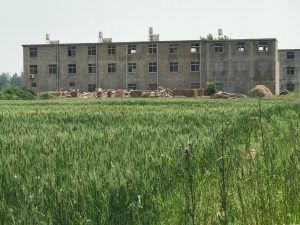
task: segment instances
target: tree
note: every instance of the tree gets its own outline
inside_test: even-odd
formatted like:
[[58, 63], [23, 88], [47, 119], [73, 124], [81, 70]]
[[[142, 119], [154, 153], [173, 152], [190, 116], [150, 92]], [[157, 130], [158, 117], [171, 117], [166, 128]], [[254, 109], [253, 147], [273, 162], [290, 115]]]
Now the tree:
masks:
[[13, 86], [21, 87], [22, 85], [22, 80], [21, 76], [20, 76], [16, 73], [14, 73], [10, 80], [10, 84]]
[[1, 90], [7, 86], [9, 85], [10, 81], [9, 77], [9, 73], [2, 73], [0, 76], [0, 90]]

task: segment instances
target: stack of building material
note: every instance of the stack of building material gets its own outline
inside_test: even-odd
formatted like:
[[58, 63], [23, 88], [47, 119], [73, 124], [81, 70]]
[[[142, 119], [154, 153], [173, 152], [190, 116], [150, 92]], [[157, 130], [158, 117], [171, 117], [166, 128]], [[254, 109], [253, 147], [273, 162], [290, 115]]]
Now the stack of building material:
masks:
[[141, 90], [131, 90], [129, 93], [131, 97], [142, 97], [144, 92]]
[[103, 92], [101, 88], [98, 88], [96, 91], [96, 97], [102, 97], [103, 96]]
[[199, 88], [201, 89], [197, 89], [198, 95], [199, 96], [208, 96], [208, 90], [205, 88]]
[[174, 89], [173, 92], [173, 96], [178, 96], [193, 97], [197, 97], [198, 95], [198, 93], [196, 89]]
[[159, 90], [155, 90], [154, 93], [155, 98], [156, 97], [160, 97], [160, 91]]
[[249, 92], [249, 96], [252, 97], [272, 97], [273, 95], [273, 93], [264, 85], [257, 85]]
[[124, 91], [122, 89], [118, 89], [115, 93], [115, 97], [124, 97]]
[[113, 92], [111, 92], [113, 91], [109, 89], [108, 91], [107, 89], [107, 97], [110, 97], [108, 98], [112, 97]]
[[70, 93], [71, 97], [74, 98], [79, 96], [79, 92], [76, 90], [72, 90]]

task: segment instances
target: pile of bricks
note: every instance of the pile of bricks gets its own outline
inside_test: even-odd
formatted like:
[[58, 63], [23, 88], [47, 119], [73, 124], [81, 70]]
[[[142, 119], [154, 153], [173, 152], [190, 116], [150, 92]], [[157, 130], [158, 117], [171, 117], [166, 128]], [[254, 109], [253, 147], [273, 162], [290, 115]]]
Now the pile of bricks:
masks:
[[131, 90], [129, 93], [130, 96], [133, 97], [142, 97], [144, 93], [142, 90]]
[[115, 93], [115, 97], [124, 97], [124, 91], [122, 89], [118, 89]]

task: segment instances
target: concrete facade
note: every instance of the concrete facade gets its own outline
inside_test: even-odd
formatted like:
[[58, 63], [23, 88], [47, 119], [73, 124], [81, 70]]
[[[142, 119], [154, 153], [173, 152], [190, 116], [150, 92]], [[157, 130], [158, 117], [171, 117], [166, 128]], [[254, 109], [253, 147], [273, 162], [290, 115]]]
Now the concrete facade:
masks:
[[[39, 91], [48, 91], [60, 89], [68, 90], [73, 87], [82, 91], [90, 91], [96, 88], [113, 89], [154, 89], [160, 86], [171, 88], [194, 88], [205, 87], [208, 81], [216, 81], [219, 90], [231, 92], [246, 93], [257, 84], [263, 84], [270, 88], [273, 93], [279, 94], [279, 67], [277, 43], [277, 39], [247, 39], [243, 40], [217, 40], [213, 41], [201, 40], [180, 41], [134, 42], [90, 43], [66, 44], [23, 45], [24, 85]], [[76, 64], [76, 73], [74, 68]]]
[[300, 91], [300, 49], [286, 49], [282, 50], [279, 50], [280, 70], [280, 89], [286, 89], [290, 91]]

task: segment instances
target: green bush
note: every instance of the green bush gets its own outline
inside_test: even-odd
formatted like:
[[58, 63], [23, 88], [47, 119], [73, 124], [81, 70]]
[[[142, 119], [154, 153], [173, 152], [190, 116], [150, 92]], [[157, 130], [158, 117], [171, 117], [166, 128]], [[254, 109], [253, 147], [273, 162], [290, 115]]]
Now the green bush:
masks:
[[47, 92], [43, 93], [39, 98], [42, 99], [53, 99], [54, 97], [51, 93]]
[[142, 96], [143, 98], [147, 98], [151, 97], [151, 93], [147, 92], [145, 92]]
[[35, 99], [35, 95], [34, 91], [30, 89], [22, 88], [12, 86], [7, 88], [2, 92], [1, 98], [0, 96], [1, 99], [12, 100], [20, 100], [18, 99], [26, 100], [30, 100]]
[[215, 94], [217, 92], [217, 88], [216, 83], [215, 81], [209, 81], [211, 82], [207, 82], [206, 86], [208, 90], [208, 94], [211, 95]]

